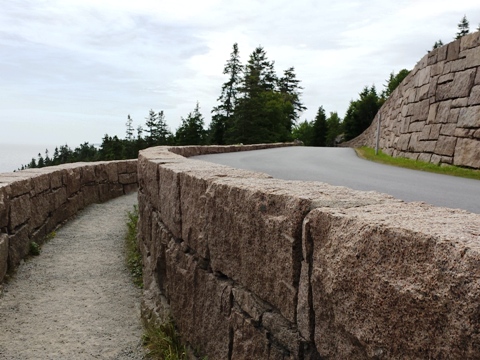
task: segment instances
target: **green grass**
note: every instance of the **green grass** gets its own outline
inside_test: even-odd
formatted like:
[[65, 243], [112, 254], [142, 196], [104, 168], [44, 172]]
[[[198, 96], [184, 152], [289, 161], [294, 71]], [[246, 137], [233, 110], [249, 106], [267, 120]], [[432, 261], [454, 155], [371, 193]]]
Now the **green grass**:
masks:
[[376, 156], [375, 154], [375, 150], [367, 147], [356, 148], [355, 150], [358, 156], [365, 159], [384, 164], [407, 168], [417, 170], [431, 172], [441, 174], [473, 179], [480, 180], [480, 170], [476, 170], [450, 165], [446, 165], [444, 164], [440, 165], [399, 157], [395, 158], [385, 154], [380, 150]]
[[127, 213], [128, 218], [127, 225], [127, 234], [125, 239], [126, 257], [126, 263], [129, 270], [132, 276], [133, 283], [140, 288], [143, 288], [142, 256], [138, 248], [137, 241], [137, 234], [138, 212], [138, 208], [135, 204], [133, 211]]
[[143, 338], [143, 343], [147, 351], [147, 357], [149, 358], [161, 360], [186, 360], [188, 359], [186, 347], [182, 344], [180, 336], [177, 333], [173, 322], [169, 321], [159, 326], [147, 325], [145, 331]]

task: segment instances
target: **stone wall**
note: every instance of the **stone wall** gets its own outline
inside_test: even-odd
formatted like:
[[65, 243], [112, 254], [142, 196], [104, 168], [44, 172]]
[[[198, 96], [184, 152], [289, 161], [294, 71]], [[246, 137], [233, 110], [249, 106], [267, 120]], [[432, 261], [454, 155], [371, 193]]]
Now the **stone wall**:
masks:
[[368, 129], [362, 135], [344, 145], [353, 147], [362, 146], [375, 147], [378, 121], [381, 114], [381, 133], [379, 146], [385, 153], [397, 157], [404, 157], [439, 164], [443, 163], [479, 169], [480, 163], [480, 32], [476, 32], [432, 51], [425, 55], [384, 104]]
[[267, 175], [185, 158], [179, 155], [231, 151], [230, 147], [174, 149], [159, 147], [141, 151], [138, 164], [140, 221], [138, 238], [144, 261], [144, 293], [143, 316], [152, 320], [172, 315], [184, 340], [200, 355], [213, 359], [468, 359], [480, 358], [480, 304], [480, 215], [416, 203], [405, 203], [383, 194], [357, 191], [316, 182], [285, 181], [271, 178]]
[[88, 205], [108, 200], [137, 190], [137, 160], [69, 164], [39, 169], [32, 169], [9, 173], [0, 173], [0, 284], [7, 271], [15, 269], [23, 258], [29, 253], [30, 243], [34, 241], [41, 244], [45, 237], [49, 234], [60, 224]]

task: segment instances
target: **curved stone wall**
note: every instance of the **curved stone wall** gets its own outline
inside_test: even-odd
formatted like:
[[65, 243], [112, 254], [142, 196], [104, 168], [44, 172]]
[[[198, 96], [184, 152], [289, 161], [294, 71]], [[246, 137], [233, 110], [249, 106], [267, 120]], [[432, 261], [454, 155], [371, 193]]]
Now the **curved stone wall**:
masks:
[[137, 189], [137, 160], [67, 164], [58, 166], [26, 170], [9, 173], [0, 173], [0, 284], [7, 271], [15, 269], [23, 258], [28, 254], [30, 243], [34, 241], [41, 244], [45, 237], [50, 233], [60, 224], [88, 205], [108, 200], [120, 196]]
[[475, 32], [440, 48], [431, 51], [421, 60], [393, 93], [382, 107], [369, 128], [362, 135], [344, 145], [353, 147], [362, 146], [375, 147], [378, 122], [381, 115], [381, 133], [379, 146], [385, 153], [397, 157], [404, 157], [439, 164], [443, 163], [480, 169], [480, 32]]
[[159, 147], [141, 151], [138, 162], [139, 194], [139, 243], [144, 259], [144, 293], [143, 316], [152, 320], [172, 315], [183, 339], [200, 355], [213, 359], [420, 359], [430, 358], [469, 359], [480, 358], [480, 305], [480, 215], [416, 203], [405, 203], [383, 194], [357, 191], [316, 182], [288, 181], [273, 179], [267, 175], [186, 158], [177, 154], [196, 154], [230, 151], [230, 147], [191, 147], [187, 149]]

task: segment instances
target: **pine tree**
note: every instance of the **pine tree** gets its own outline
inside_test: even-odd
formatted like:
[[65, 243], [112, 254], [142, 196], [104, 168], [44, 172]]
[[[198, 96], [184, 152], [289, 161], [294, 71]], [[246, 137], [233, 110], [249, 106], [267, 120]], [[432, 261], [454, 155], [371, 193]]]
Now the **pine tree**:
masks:
[[134, 130], [133, 125], [133, 121], [129, 114], [127, 117], [126, 128], [126, 135], [125, 139], [128, 141], [132, 141], [133, 139], [133, 134]]
[[337, 112], [331, 112], [329, 117], [327, 120], [327, 129], [326, 142], [326, 146], [335, 146], [337, 137], [342, 134], [343, 130], [341, 119], [339, 117]]
[[177, 129], [175, 137], [177, 145], [201, 145], [205, 144], [206, 138], [206, 132], [204, 129], [204, 122], [203, 117], [200, 112], [199, 102], [197, 102], [196, 106], [193, 112], [189, 113], [186, 119], [182, 117], [180, 127]]
[[466, 15], [464, 15], [464, 16], [458, 25], [458, 30], [459, 30], [456, 35], [456, 39], [459, 39], [469, 33], [469, 23], [466, 17]]
[[369, 127], [382, 103], [382, 99], [378, 97], [375, 86], [370, 87], [366, 86], [359, 95], [361, 98], [355, 101], [351, 101], [343, 122], [345, 133], [345, 140], [349, 140], [354, 138], [360, 134]]
[[313, 136], [312, 145], [315, 146], [322, 146], [320, 147], [326, 146], [327, 132], [328, 129], [325, 111], [321, 105], [317, 112], [313, 125]]
[[437, 40], [433, 46], [433, 50], [434, 49], [438, 48], [444, 45], [441, 39], [438, 40], [438, 42]]
[[288, 140], [290, 133], [287, 128], [288, 119], [285, 115], [284, 104], [283, 100], [277, 89], [278, 80], [274, 70], [274, 62], [270, 62], [267, 57], [265, 50], [261, 47], [257, 47], [250, 56], [249, 60], [245, 68], [239, 91], [239, 98], [236, 105], [232, 122], [227, 131], [227, 143], [242, 143], [247, 144], [265, 142], [283, 141]]
[[147, 134], [146, 139], [148, 146], [153, 146], [155, 143], [158, 137], [157, 114], [151, 109], [150, 108], [149, 115], [146, 119], [146, 124], [145, 122], [146, 130]]
[[233, 50], [224, 68], [223, 73], [224, 75], [228, 75], [228, 81], [222, 85], [222, 90], [221, 94], [217, 100], [221, 103], [212, 110], [212, 119], [209, 130], [211, 143], [220, 145], [225, 144], [226, 140], [225, 137], [228, 126], [231, 124], [234, 111], [238, 95], [238, 90], [240, 83], [243, 70], [241, 62], [237, 42], [233, 46]]
[[284, 76], [278, 80], [278, 86], [279, 90], [283, 97], [284, 103], [289, 103], [291, 106], [291, 110], [288, 115], [289, 123], [287, 126], [288, 130], [290, 131], [298, 119], [301, 113], [307, 109], [300, 100], [301, 93], [300, 90], [304, 89], [299, 85], [300, 81], [296, 77], [294, 67], [290, 67], [290, 68], [284, 71]]

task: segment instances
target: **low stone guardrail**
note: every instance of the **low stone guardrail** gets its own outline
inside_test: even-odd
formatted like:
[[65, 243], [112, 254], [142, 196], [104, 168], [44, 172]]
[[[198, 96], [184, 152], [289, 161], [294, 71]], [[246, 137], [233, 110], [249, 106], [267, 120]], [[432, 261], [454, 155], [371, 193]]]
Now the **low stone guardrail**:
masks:
[[[406, 203], [383, 194], [358, 191], [317, 182], [275, 180], [268, 175], [185, 158], [194, 154], [232, 151], [230, 147], [199, 147], [177, 148], [158, 147], [141, 151], [138, 159], [139, 201], [139, 243], [144, 259], [144, 297], [141, 311], [147, 320], [160, 321], [171, 315], [185, 341], [200, 355], [213, 359], [441, 359], [479, 359], [480, 353], [480, 215], [418, 203]], [[239, 145], [235, 150], [247, 150]]]
[[9, 173], [0, 173], [0, 284], [8, 271], [15, 269], [23, 258], [29, 253], [30, 243], [35, 242], [41, 244], [45, 237], [49, 234], [60, 224], [88, 205], [105, 201], [137, 190], [137, 160], [65, 164], [58, 166], [25, 170]]

